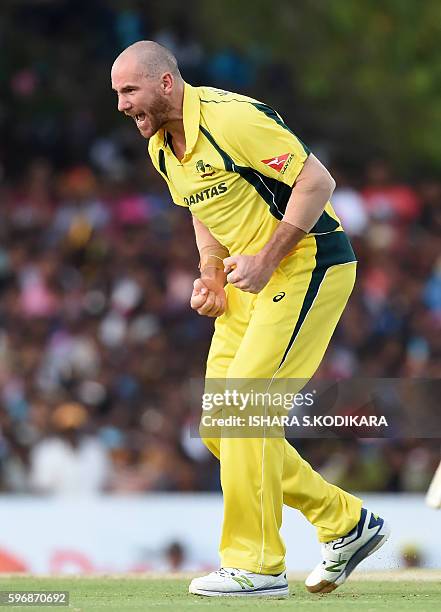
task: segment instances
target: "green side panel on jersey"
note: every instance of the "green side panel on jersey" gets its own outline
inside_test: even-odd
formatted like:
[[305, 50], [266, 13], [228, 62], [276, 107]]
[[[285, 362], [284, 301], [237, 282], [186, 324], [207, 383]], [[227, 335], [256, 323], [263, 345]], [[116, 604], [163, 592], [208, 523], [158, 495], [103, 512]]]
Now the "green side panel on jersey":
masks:
[[268, 205], [272, 215], [280, 221], [283, 217], [287, 203], [292, 192], [292, 188], [281, 182], [266, 176], [253, 168], [236, 165], [230, 155], [224, 150], [219, 145], [208, 130], [202, 126], [199, 127], [201, 131], [220, 155], [223, 159], [225, 170], [238, 173], [241, 177], [251, 185]]

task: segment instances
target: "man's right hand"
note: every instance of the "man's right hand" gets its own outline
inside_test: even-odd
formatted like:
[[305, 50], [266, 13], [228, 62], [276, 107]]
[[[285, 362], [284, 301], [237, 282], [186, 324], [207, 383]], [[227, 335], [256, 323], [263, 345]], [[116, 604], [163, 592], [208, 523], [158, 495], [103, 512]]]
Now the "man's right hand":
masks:
[[191, 308], [197, 311], [201, 315], [212, 317], [216, 317], [220, 316], [225, 312], [227, 303], [225, 290], [222, 285], [213, 279], [203, 278], [199, 278], [194, 281], [194, 288], [192, 293], [190, 302]]

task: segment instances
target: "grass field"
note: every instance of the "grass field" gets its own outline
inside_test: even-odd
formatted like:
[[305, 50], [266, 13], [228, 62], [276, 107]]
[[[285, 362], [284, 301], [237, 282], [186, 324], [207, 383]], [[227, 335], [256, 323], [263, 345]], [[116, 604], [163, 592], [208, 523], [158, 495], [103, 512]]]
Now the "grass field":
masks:
[[70, 607], [26, 606], [0, 606], [1, 610], [27, 611], [68, 610], [74, 612], [106, 611], [125, 612], [138, 612], [151, 610], [180, 612], [254, 610], [270, 609], [304, 611], [375, 612], [379, 610], [425, 612], [441, 610], [441, 572], [417, 571], [413, 572], [393, 572], [389, 574], [359, 574], [330, 595], [312, 595], [305, 591], [302, 581], [296, 575], [290, 582], [291, 597], [284, 599], [254, 598], [250, 599], [234, 598], [207, 598], [192, 596], [187, 593], [188, 578], [130, 577], [117, 576], [44, 578], [26, 577], [0, 577], [0, 590], [64, 590], [70, 592]]

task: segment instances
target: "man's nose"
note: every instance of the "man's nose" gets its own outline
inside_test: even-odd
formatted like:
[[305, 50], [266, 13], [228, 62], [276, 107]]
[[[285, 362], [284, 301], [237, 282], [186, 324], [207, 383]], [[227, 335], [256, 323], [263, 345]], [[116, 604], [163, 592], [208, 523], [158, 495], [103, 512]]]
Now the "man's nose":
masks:
[[129, 110], [131, 108], [131, 104], [130, 103], [126, 98], [120, 97], [118, 100], [118, 110], [122, 112]]

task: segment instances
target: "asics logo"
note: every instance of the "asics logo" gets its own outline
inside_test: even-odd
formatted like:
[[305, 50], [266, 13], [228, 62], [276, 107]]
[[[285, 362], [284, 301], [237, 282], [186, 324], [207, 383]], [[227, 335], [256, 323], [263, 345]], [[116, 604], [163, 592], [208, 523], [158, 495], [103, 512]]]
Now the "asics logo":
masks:
[[273, 302], [278, 302], [282, 300], [285, 296], [286, 295], [285, 292], [281, 292], [277, 294], [273, 297]]

